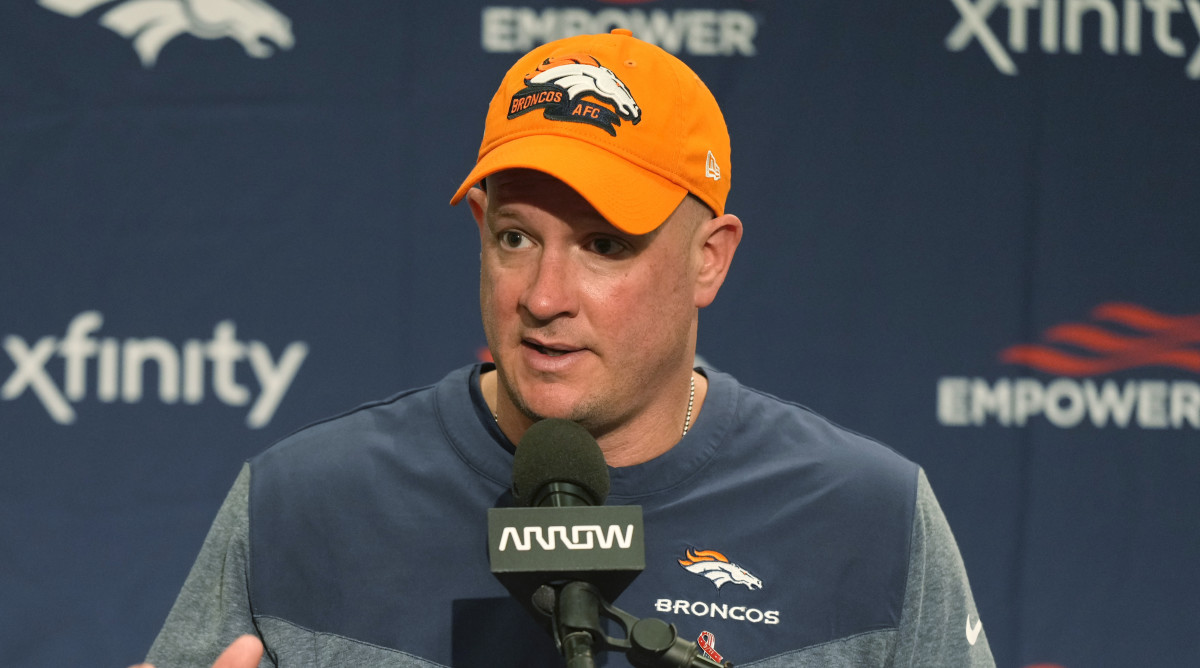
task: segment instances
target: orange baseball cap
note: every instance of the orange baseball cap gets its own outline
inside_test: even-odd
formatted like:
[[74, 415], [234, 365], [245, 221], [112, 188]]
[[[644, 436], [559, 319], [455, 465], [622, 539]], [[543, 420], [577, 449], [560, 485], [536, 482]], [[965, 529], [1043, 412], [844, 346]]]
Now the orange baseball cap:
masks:
[[613, 225], [632, 234], [649, 233], [664, 222], [689, 192], [707, 204], [718, 215], [723, 214], [730, 185], [730, 143], [727, 128], [717, 102], [699, 77], [679, 59], [656, 46], [634, 38], [629, 30], [615, 29], [609, 34], [570, 37], [543, 45], [526, 54], [509, 70], [491, 101], [476, 165], [450, 201], [457, 205], [469, 189], [489, 175], [505, 169], [526, 168], [548, 173], [576, 190]]

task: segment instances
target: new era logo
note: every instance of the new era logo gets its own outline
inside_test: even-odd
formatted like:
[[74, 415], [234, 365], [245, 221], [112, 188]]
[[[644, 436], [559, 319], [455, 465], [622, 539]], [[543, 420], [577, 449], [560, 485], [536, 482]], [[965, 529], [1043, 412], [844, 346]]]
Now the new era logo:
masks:
[[720, 168], [715, 157], [710, 150], [707, 155], [705, 172], [706, 171], [705, 176], [714, 180], [715, 181], [720, 180], [721, 176]]

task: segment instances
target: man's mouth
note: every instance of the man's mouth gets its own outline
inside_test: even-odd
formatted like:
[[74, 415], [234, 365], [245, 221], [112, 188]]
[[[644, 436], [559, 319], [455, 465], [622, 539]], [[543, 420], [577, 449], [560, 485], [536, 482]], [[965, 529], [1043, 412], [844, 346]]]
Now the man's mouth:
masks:
[[526, 340], [524, 344], [539, 353], [551, 357], [555, 357], [565, 355], [575, 351], [577, 349], [560, 347], [553, 347], [536, 343], [532, 341]]

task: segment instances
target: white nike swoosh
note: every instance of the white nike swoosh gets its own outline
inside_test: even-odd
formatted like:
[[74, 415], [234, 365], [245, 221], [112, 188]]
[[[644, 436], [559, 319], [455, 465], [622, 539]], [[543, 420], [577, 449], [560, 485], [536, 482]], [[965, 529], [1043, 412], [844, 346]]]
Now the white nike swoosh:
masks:
[[970, 614], [968, 613], [966, 621], [966, 626], [965, 630], [967, 639], [970, 645], [974, 646], [982, 629], [982, 622], [979, 618], [973, 627], [970, 621]]

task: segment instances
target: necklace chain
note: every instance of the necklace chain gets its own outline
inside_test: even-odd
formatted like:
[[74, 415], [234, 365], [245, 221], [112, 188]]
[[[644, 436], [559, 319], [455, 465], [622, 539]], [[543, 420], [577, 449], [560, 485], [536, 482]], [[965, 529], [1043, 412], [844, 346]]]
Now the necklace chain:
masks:
[[688, 405], [681, 437], [686, 435], [688, 433], [691, 423], [694, 402], [695, 394], [695, 385], [694, 372], [689, 378], [690, 384], [690, 388]]

